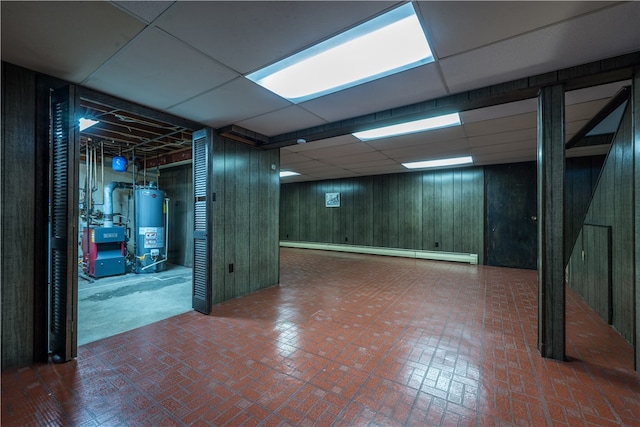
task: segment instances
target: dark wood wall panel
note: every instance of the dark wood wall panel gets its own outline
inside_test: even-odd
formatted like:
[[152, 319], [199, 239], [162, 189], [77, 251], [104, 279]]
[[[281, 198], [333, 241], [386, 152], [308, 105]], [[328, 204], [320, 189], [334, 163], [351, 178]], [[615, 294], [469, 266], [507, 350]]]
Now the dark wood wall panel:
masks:
[[389, 239], [388, 241], [389, 227], [388, 196], [389, 188], [385, 184], [385, 176], [375, 176], [373, 179], [373, 212], [372, 217], [373, 239], [373, 246], [380, 247], [389, 247]]
[[0, 201], [0, 212], [2, 250], [0, 256], [0, 277], [2, 301], [2, 369], [29, 364], [34, 360], [34, 274], [33, 255], [36, 249], [34, 245], [35, 203], [35, 167], [36, 79], [34, 73], [2, 62], [2, 140], [0, 146], [0, 172], [1, 180]]
[[573, 158], [566, 158], [565, 195], [565, 251], [568, 258], [578, 237], [594, 190], [596, 186], [599, 174], [605, 159], [604, 155]]
[[494, 165], [485, 167], [486, 197], [486, 259], [488, 265], [533, 269], [537, 269], [538, 245], [538, 224], [531, 218], [537, 216], [536, 183], [536, 162], [525, 162], [514, 164]]
[[224, 183], [225, 193], [223, 217], [224, 215], [224, 248], [223, 255], [224, 263], [223, 267], [225, 272], [223, 293], [224, 295], [224, 300], [232, 299], [238, 296], [235, 280], [240, 270], [236, 264], [236, 245], [244, 243], [238, 241], [236, 230], [240, 217], [236, 216], [236, 206], [242, 197], [236, 188], [239, 172], [236, 164], [238, 144], [232, 143], [225, 143], [225, 149], [224, 160], [225, 164]]
[[611, 256], [611, 227], [595, 226], [586, 223], [580, 232], [576, 244], [577, 256], [571, 257], [569, 266], [572, 276], [571, 280], [572, 286], [597, 313], [608, 323], [612, 322], [612, 307]]
[[[596, 189], [585, 219], [586, 224], [611, 228], [612, 324], [628, 341], [633, 342], [634, 320], [634, 272], [633, 229], [633, 180], [631, 110], [627, 107], [600, 175]], [[584, 263], [577, 262], [576, 258], [582, 258], [582, 247], [576, 245], [573, 249], [570, 261], [571, 268], [569, 279], [569, 285], [582, 295], [595, 295], [599, 290], [583, 288], [587, 286], [601, 286], [601, 283], [580, 283], [579, 279], [583, 274], [582, 269], [587, 268]], [[584, 250], [588, 253], [600, 252], [599, 246], [588, 246], [593, 239], [583, 239]]]
[[257, 270], [252, 268], [252, 275], [255, 279], [252, 290], [262, 289], [279, 283], [280, 262], [279, 241], [278, 235], [279, 219], [280, 182], [279, 174], [280, 166], [279, 150], [262, 151], [250, 149], [251, 156], [256, 158], [259, 166], [260, 175], [259, 179], [262, 196], [259, 205], [252, 208], [252, 220], [258, 225], [258, 229], [253, 231], [253, 235], [258, 235], [261, 239], [261, 246], [252, 246], [251, 258], [263, 258], [262, 263]]
[[168, 261], [171, 263], [188, 267], [192, 267], [193, 263], [192, 242], [190, 238], [193, 233], [193, 213], [192, 164], [188, 164], [164, 169], [161, 172], [159, 183], [169, 199], [169, 234]]
[[213, 212], [214, 218], [212, 266], [213, 270], [213, 302], [216, 303], [241, 296], [278, 283], [279, 277], [279, 220], [278, 213], [280, 200], [279, 179], [279, 150], [262, 151], [218, 136], [214, 142], [214, 151], [213, 190], [216, 194]]
[[634, 252], [635, 254], [635, 276], [634, 280], [635, 284], [635, 336], [633, 341], [635, 349], [634, 364], [636, 371], [640, 370], [640, 266], [640, 235], [640, 73], [637, 69], [633, 79], [631, 100], [632, 106], [632, 141], [634, 157], [634, 196], [635, 204], [633, 211], [635, 234]]
[[434, 174], [422, 174], [422, 247], [427, 250], [433, 250], [435, 247], [433, 243], [437, 241], [435, 227], [435, 212], [436, 208], [435, 195], [435, 178]]
[[373, 246], [373, 178], [369, 176], [357, 180], [353, 180], [354, 198], [354, 234], [353, 239], [350, 243], [356, 245]]
[[297, 184], [296, 188], [298, 193], [299, 208], [294, 211], [289, 211], [290, 216], [290, 220], [284, 228], [281, 223], [281, 229], [288, 230], [288, 224], [292, 223], [296, 224], [299, 223], [299, 227], [294, 224], [294, 228], [298, 228], [298, 241], [301, 236], [308, 236], [315, 241], [315, 237], [317, 224], [317, 217], [315, 209], [308, 209], [307, 207], [319, 202], [314, 188], [310, 189], [310, 191], [303, 191], [303, 188]]
[[612, 230], [613, 236], [612, 257], [616, 262], [613, 271], [613, 301], [614, 305], [613, 324], [625, 330], [625, 336], [630, 342], [633, 338], [633, 330], [635, 321], [634, 314], [634, 290], [631, 285], [634, 281], [634, 267], [633, 214], [634, 210], [633, 199], [633, 159], [632, 128], [630, 108], [627, 109], [629, 113], [625, 117], [616, 137], [620, 139], [621, 143], [613, 145], [617, 148], [615, 154], [614, 194], [615, 226]]
[[403, 174], [398, 176], [399, 180], [398, 191], [398, 216], [400, 221], [399, 230], [404, 230], [404, 232], [399, 234], [398, 246], [402, 248], [417, 249], [422, 249], [422, 223], [421, 219], [422, 215], [422, 182], [420, 174]]
[[[484, 183], [484, 169], [479, 168], [475, 168], [462, 175], [462, 202], [461, 206], [463, 215], [462, 218], [463, 224], [470, 224], [466, 227], [462, 227], [460, 232], [463, 237], [460, 251], [466, 253], [474, 253], [473, 250], [484, 247], [485, 234], [474, 232], [475, 230], [484, 229], [485, 217], [485, 211], [484, 201], [486, 197]], [[466, 203], [467, 200], [473, 200], [473, 207], [468, 209]], [[479, 253], [479, 263], [484, 263], [484, 253]], [[482, 199], [478, 200], [477, 194], [482, 194]]]
[[[350, 244], [381, 247], [475, 253], [479, 255], [479, 262], [483, 262], [483, 230], [484, 188], [482, 168], [464, 168], [450, 170], [384, 175], [301, 183], [283, 184], [281, 188], [280, 236], [283, 240]], [[325, 192], [341, 192], [341, 208], [325, 208], [324, 197]]]

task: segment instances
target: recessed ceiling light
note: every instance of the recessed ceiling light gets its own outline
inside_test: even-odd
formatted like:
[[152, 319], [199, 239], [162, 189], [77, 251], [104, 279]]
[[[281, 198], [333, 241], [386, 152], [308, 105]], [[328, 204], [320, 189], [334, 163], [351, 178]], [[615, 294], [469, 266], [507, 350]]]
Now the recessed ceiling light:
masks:
[[461, 124], [460, 117], [458, 113], [444, 115], [391, 125], [365, 131], [357, 132], [353, 133], [354, 136], [363, 141], [420, 132], [441, 128], [459, 125]]
[[453, 166], [457, 165], [470, 164], [474, 162], [471, 156], [465, 156], [467, 157], [462, 157], [443, 159], [424, 161], [412, 162], [406, 163], [402, 163], [403, 166], [409, 169], [434, 168], [434, 167]]
[[295, 103], [311, 99], [341, 90], [425, 64], [434, 61], [432, 52], [412, 4], [407, 3], [395, 9], [336, 36], [246, 76], [250, 80]]
[[87, 119], [83, 117], [79, 119], [79, 123], [80, 131], [82, 131], [98, 123], [99, 123], [99, 121], [90, 119]]
[[300, 175], [299, 173], [291, 171], [281, 171], [279, 174], [280, 177], [286, 177]]

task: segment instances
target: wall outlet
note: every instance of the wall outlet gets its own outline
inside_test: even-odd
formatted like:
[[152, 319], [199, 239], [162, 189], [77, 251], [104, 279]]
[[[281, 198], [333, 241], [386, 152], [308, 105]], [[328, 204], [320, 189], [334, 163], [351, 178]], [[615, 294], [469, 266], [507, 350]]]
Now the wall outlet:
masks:
[[438, 248], [439, 246], [439, 242], [435, 242], [434, 245], [434, 247]]
[[234, 271], [234, 265], [235, 264], [231, 263], [228, 268], [229, 268], [229, 273], [233, 273]]

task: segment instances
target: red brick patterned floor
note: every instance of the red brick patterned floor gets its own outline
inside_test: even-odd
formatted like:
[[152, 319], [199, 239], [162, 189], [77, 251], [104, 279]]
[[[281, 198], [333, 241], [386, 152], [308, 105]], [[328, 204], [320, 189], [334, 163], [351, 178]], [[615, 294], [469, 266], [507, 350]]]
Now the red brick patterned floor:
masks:
[[541, 358], [536, 348], [537, 282], [535, 271], [284, 248], [281, 253], [281, 285], [215, 306], [210, 317], [192, 312], [80, 347], [77, 360], [64, 364], [43, 364], [2, 372], [2, 426], [62, 425], [67, 426], [171, 426], [175, 425], [354, 426], [506, 425], [603, 426], [640, 426], [640, 376], [633, 371], [633, 348], [579, 299], [571, 290], [567, 291], [567, 353], [572, 361], [563, 363]]

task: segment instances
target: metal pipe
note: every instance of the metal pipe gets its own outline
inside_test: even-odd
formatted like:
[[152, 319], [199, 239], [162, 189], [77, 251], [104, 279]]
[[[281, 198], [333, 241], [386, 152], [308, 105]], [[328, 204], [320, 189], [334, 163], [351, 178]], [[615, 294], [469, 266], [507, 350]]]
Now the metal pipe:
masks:
[[[133, 225], [132, 229], [133, 235], [133, 251], [134, 255], [137, 255], [137, 227], [136, 208], [135, 204], [136, 200], [136, 173], [137, 165], [135, 151], [135, 145], [132, 151], [132, 161], [133, 165], [132, 170], [132, 188], [133, 218]], [[137, 265], [137, 260], [134, 263], [134, 271], [136, 271]]]
[[167, 261], [166, 257], [165, 259], [163, 259], [153, 263], [141, 268], [141, 270], [144, 270], [148, 268], [156, 265]]
[[[101, 141], [101, 185], [104, 192], [104, 141]], [[103, 198], [102, 202], [104, 205], [104, 195]]]
[[104, 190], [103, 219], [103, 227], [108, 228], [113, 227], [113, 204], [112, 195], [114, 190], [118, 188], [129, 188], [132, 186], [130, 184], [122, 182], [112, 182], [104, 186]]
[[91, 200], [91, 202], [89, 207], [90, 211], [93, 207], [92, 198], [92, 166], [91, 168], [92, 162], [92, 148], [88, 148], [87, 169], [88, 170], [87, 175], [87, 191], [89, 192], [89, 196]]
[[169, 198], [165, 198], [165, 259], [168, 259], [169, 243], [169, 203], [170, 199]]
[[85, 204], [87, 211], [86, 210], [87, 219], [87, 223], [89, 223], [89, 216], [91, 209], [90, 183], [90, 179], [89, 166], [90, 162], [89, 157], [89, 145], [90, 141], [88, 140], [86, 145], [85, 164]]

